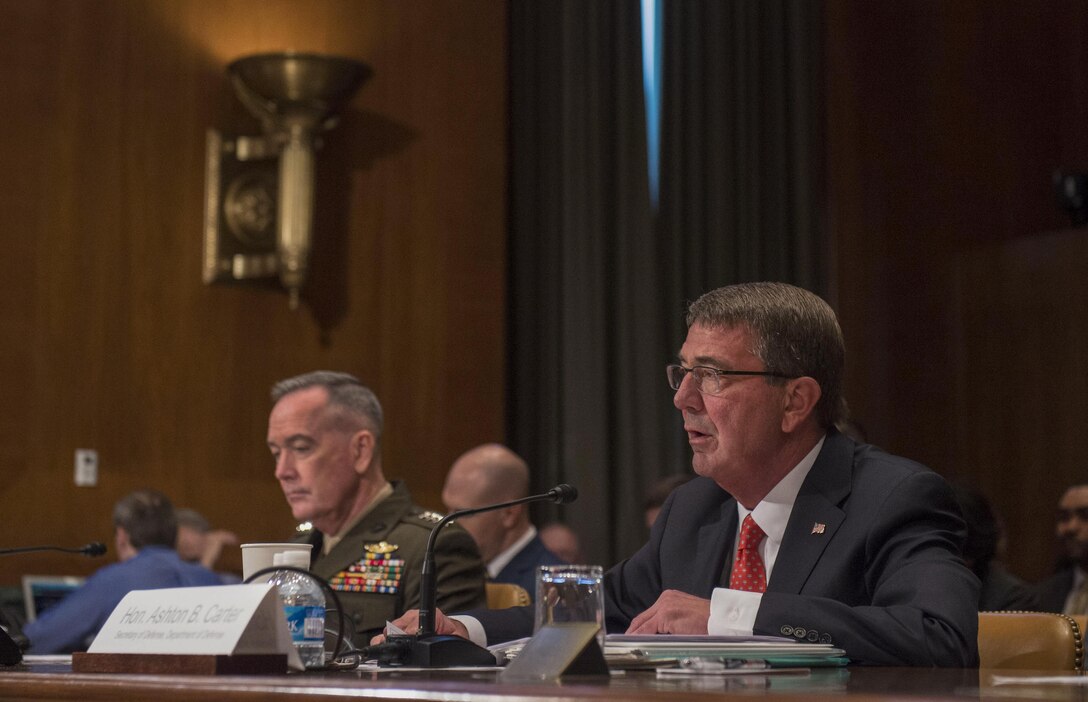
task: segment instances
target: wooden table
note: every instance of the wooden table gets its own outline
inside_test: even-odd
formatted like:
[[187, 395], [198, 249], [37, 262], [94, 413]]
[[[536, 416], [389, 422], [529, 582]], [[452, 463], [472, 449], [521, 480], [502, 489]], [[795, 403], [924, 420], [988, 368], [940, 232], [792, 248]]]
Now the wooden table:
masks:
[[921, 699], [960, 702], [964, 700], [1045, 700], [1053, 702], [1088, 702], [1088, 688], [1081, 686], [1036, 685], [1026, 686], [993, 686], [993, 674], [1021, 676], [1040, 672], [904, 668], [869, 668], [813, 669], [809, 674], [753, 674], [711, 678], [657, 679], [652, 672], [628, 672], [598, 682], [571, 680], [556, 684], [515, 685], [498, 681], [494, 673], [427, 673], [351, 671], [260, 676], [217, 676], [76, 674], [63, 664], [33, 664], [0, 669], [0, 700], [152, 700], [162, 702], [181, 700], [214, 700], [227, 702], [312, 699], [319, 700], [458, 700], [464, 702], [514, 702], [626, 700], [671, 702], [679, 699], [700, 702], [725, 698], [759, 696], [779, 702], [841, 702], [848, 696], [850, 702], [916, 702]]

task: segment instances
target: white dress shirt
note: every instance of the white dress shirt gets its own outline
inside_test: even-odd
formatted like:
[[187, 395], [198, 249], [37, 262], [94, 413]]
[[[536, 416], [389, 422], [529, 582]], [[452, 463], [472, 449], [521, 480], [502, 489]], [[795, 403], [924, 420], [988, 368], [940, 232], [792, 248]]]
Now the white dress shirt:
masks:
[[537, 531], [536, 527], [530, 524], [527, 530], [510, 546], [487, 563], [486, 567], [489, 577], [494, 579], [510, 562], [536, 535]]
[[[738, 524], [750, 513], [754, 521], [766, 535], [759, 545], [758, 550], [765, 566], [766, 577], [769, 582], [792, 510], [801, 486], [815, 462], [824, 442], [822, 437], [812, 450], [750, 511], [737, 502]], [[708, 624], [708, 633], [714, 635], [751, 635], [763, 594], [715, 587], [711, 599], [711, 612]], [[734, 562], [739, 538], [739, 527], [733, 544]]]

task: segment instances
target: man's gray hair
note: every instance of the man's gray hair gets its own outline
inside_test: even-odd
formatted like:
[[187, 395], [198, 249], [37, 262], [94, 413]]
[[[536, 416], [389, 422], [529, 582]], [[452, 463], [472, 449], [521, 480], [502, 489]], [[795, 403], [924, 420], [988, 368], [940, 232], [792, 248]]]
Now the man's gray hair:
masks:
[[[784, 283], [757, 282], [726, 286], [706, 293], [689, 306], [686, 320], [688, 327], [697, 324], [712, 328], [743, 326], [748, 328], [754, 336], [755, 348], [748, 350], [764, 363], [767, 370], [789, 376], [806, 376], [814, 378], [821, 388], [821, 397], [814, 412], [822, 427], [829, 428], [846, 415], [846, 408], [842, 393], [845, 351], [843, 336], [834, 311], [824, 300], [809, 291]], [[768, 382], [783, 382], [779, 379], [768, 378]]]
[[377, 439], [381, 437], [384, 424], [383, 410], [377, 396], [354, 376], [347, 373], [323, 370], [318, 370], [278, 381], [272, 388], [271, 395], [274, 404], [288, 394], [312, 387], [322, 387], [328, 392], [328, 406], [343, 409], [348, 413], [364, 420]]
[[177, 532], [177, 523], [173, 505], [165, 495], [157, 491], [148, 489], [140, 489], [120, 499], [115, 505], [113, 511], [113, 526], [124, 528], [134, 549], [139, 550], [147, 546], [164, 546], [173, 549], [175, 545]]
[[190, 508], [177, 508], [175, 511], [176, 519], [179, 527], [187, 527], [199, 533], [206, 533], [211, 531], [211, 526], [208, 520], [200, 513]]

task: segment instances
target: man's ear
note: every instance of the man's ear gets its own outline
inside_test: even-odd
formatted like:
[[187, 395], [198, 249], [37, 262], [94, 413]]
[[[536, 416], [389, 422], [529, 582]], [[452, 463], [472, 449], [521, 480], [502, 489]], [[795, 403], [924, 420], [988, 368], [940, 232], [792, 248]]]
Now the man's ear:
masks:
[[782, 430], [787, 433], [791, 433], [804, 424], [813, 414], [819, 400], [822, 395], [822, 391], [817, 381], [810, 377], [805, 376], [787, 381], [783, 400], [784, 404], [784, 412], [782, 422]]
[[500, 511], [502, 525], [504, 529], [511, 530], [519, 521], [522, 514], [526, 509], [526, 505], [516, 505], [505, 508]]
[[362, 429], [351, 436], [351, 449], [353, 453], [355, 472], [361, 476], [366, 474], [373, 461], [376, 444], [376, 440], [374, 435], [370, 430]]
[[115, 533], [114, 538], [117, 555], [119, 560], [125, 560], [135, 554], [135, 550], [132, 546], [130, 537], [125, 528], [121, 526], [115, 526]]

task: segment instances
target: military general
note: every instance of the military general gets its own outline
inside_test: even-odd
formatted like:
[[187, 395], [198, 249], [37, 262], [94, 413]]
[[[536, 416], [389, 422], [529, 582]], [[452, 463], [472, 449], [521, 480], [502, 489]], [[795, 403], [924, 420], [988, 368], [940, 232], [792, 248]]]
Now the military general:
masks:
[[[428, 535], [441, 516], [415, 506], [405, 484], [384, 478], [381, 451], [383, 413], [376, 395], [350, 374], [327, 371], [316, 371], [281, 381], [272, 388], [273, 407], [269, 419], [267, 442], [275, 462], [275, 474], [295, 518], [303, 522], [299, 538], [314, 545], [311, 571], [329, 581], [354, 624], [357, 645], [365, 645], [371, 634], [408, 609], [419, 606], [421, 569]], [[485, 606], [484, 571], [473, 537], [455, 524], [441, 531], [436, 547], [437, 597], [439, 606], [450, 611]]]

